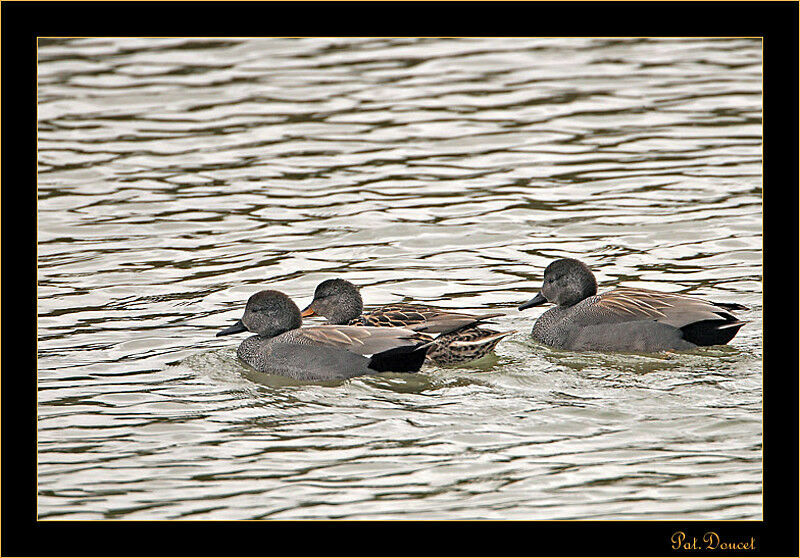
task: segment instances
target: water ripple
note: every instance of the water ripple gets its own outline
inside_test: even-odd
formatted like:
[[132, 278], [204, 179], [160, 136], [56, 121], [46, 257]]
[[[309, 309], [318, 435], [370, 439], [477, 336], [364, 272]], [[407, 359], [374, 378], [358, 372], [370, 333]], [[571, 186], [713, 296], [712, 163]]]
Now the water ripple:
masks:
[[[46, 519], [761, 519], [761, 247], [761, 43], [750, 39], [493, 39], [337, 38], [216, 40], [132, 39], [40, 39], [38, 73], [38, 441], [39, 517]], [[416, 300], [453, 308], [504, 311], [497, 328], [517, 330], [490, 359], [466, 368], [429, 368], [419, 375], [391, 374], [323, 385], [256, 381], [237, 360], [230, 339], [215, 339], [214, 332], [240, 314], [247, 296], [262, 288], [280, 289], [304, 305], [320, 280], [339, 276], [355, 281], [369, 304]], [[514, 309], [537, 289], [545, 265], [558, 256], [577, 256], [593, 266], [602, 288], [620, 285], [653, 288], [745, 304], [747, 324], [731, 344], [680, 355], [588, 355], [556, 351], [534, 344], [528, 333], [536, 314]]]

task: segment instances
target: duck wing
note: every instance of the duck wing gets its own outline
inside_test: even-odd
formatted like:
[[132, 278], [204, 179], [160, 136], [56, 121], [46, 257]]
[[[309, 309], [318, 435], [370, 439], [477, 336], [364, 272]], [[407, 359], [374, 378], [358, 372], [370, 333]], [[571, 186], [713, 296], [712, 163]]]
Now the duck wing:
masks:
[[682, 294], [675, 294], [636, 288], [618, 288], [595, 297], [590, 304], [603, 311], [605, 318], [613, 317], [615, 321], [622, 322], [642, 320], [650, 320], [680, 328], [699, 322], [710, 321], [743, 324], [727, 309], [739, 309], [742, 305], [728, 304], [719, 304]]
[[407, 327], [419, 324], [425, 324], [425, 328], [412, 328], [430, 333], [439, 333], [452, 331], [459, 328], [464, 327], [486, 320], [503, 315], [499, 313], [475, 315], [466, 313], [454, 312], [423, 305], [405, 304], [392, 304], [367, 311], [358, 318], [350, 322], [353, 325], [361, 325], [379, 327]]
[[514, 331], [498, 332], [493, 330], [472, 326], [449, 333], [444, 333], [438, 336], [427, 353], [427, 357], [435, 363], [443, 365], [467, 362], [478, 359], [490, 353], [503, 338], [516, 332]]
[[340, 349], [366, 356], [401, 347], [419, 347], [432, 341], [432, 337], [409, 329], [390, 327], [375, 327], [332, 325], [321, 325], [292, 330], [282, 335], [290, 337], [292, 343], [301, 344], [310, 344]]

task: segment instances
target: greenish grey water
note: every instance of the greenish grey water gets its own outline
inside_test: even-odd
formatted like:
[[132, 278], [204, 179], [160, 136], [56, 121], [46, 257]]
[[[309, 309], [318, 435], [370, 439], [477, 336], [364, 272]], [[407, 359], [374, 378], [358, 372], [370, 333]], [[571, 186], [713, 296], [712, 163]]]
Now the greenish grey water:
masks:
[[[176, 39], [54, 40], [39, 48], [38, 302], [38, 509], [40, 519], [313, 519], [761, 519], [762, 425], [761, 42], [742, 39], [377, 39], [321, 38], [207, 41]], [[338, 275], [359, 284], [367, 304], [414, 300], [457, 309], [506, 312], [495, 328], [517, 330], [491, 357], [470, 367], [425, 368], [421, 374], [391, 374], [326, 385], [255, 382], [235, 356], [236, 340], [213, 335], [239, 315], [248, 296], [261, 288], [279, 289], [305, 305], [319, 281]], [[595, 268], [602, 290], [619, 284], [675, 291], [747, 305], [746, 325], [730, 345], [671, 355], [599, 355], [555, 351], [531, 342], [529, 331], [540, 310], [516, 311], [538, 288], [546, 263], [560, 256], [579, 257]]]

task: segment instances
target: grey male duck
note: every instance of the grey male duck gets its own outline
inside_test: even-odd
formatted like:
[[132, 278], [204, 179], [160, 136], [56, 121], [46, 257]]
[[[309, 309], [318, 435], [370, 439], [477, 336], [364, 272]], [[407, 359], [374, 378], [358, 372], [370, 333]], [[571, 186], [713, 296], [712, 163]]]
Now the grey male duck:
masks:
[[745, 323], [737, 319], [729, 310], [745, 310], [745, 306], [733, 303], [714, 303], [690, 296], [643, 289], [622, 287], [597, 295], [597, 282], [589, 267], [576, 259], [564, 258], [553, 262], [545, 268], [542, 290], [533, 299], [519, 306], [520, 310], [546, 303], [557, 304], [537, 319], [532, 330], [533, 338], [546, 345], [561, 349], [598, 351], [651, 352], [692, 349], [699, 346], [719, 345], [728, 343]]
[[476, 315], [449, 311], [425, 305], [401, 303], [386, 305], [364, 311], [362, 298], [357, 287], [351, 282], [338, 278], [323, 281], [316, 287], [313, 300], [302, 312], [302, 316], [320, 315], [328, 319], [329, 324], [377, 327], [398, 327], [405, 328], [421, 324], [426, 326], [425, 332], [442, 333], [427, 351], [427, 359], [439, 365], [445, 365], [463, 363], [478, 359], [490, 353], [501, 340], [515, 331], [500, 332], [476, 326], [480, 322], [503, 315], [499, 313]]
[[257, 334], [245, 339], [237, 350], [238, 358], [259, 372], [280, 375], [302, 380], [316, 381], [335, 380], [382, 372], [415, 372], [419, 370], [431, 345], [431, 336], [409, 329], [323, 325], [303, 328], [300, 310], [289, 297], [279, 291], [265, 290], [256, 293], [249, 298], [242, 319], [216, 335], [221, 336], [247, 331]]

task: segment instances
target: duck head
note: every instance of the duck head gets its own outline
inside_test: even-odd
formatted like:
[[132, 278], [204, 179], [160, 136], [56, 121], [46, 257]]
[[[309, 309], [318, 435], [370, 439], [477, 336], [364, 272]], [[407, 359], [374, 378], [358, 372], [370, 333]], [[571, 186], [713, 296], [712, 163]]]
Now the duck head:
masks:
[[265, 290], [256, 293], [249, 298], [242, 318], [233, 325], [217, 333], [216, 336], [228, 335], [245, 331], [253, 332], [264, 338], [270, 338], [302, 326], [302, 318], [298, 307], [289, 297], [279, 291]]
[[561, 306], [571, 306], [597, 293], [597, 281], [588, 266], [578, 260], [570, 258], [564, 258], [555, 261], [548, 265], [544, 273], [543, 285], [540, 292], [532, 299], [517, 308], [521, 310], [547, 303], [551, 303]]
[[361, 315], [363, 308], [363, 302], [357, 287], [348, 281], [338, 278], [324, 281], [317, 286], [311, 304], [302, 311], [302, 317], [308, 316], [319, 315], [327, 318], [330, 324], [339, 325], [346, 324]]

